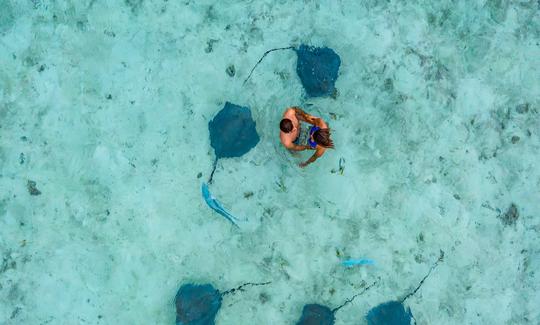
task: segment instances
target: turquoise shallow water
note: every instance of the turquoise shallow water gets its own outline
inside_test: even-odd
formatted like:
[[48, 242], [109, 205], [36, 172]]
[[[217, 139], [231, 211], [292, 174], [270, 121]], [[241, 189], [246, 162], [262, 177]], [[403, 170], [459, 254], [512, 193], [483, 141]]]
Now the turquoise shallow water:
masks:
[[[174, 296], [183, 283], [210, 283], [222, 292], [249, 282], [266, 284], [225, 295], [215, 324], [292, 324], [299, 319], [304, 304], [317, 303], [335, 308], [374, 283], [372, 287], [335, 313], [336, 324], [366, 324], [365, 315], [378, 304], [407, 297], [432, 270], [417, 291], [405, 300], [418, 324], [540, 324], [540, 239], [540, 153], [540, 4], [536, 1], [222, 1], [26, 1], [0, 0], [0, 324], [174, 324], [175, 318]], [[214, 159], [207, 124], [227, 101], [250, 107], [261, 140], [246, 156], [219, 160], [210, 191], [241, 221], [238, 229], [208, 208], [201, 196], [201, 183], [209, 177]], [[331, 123], [336, 148], [305, 170], [296, 166], [307, 155], [292, 156], [280, 146], [278, 124], [284, 108], [295, 104]], [[265, 50], [303, 44], [332, 48], [341, 58], [336, 98], [307, 98], [296, 73], [296, 54], [292, 51], [275, 51], [265, 58], [245, 85], [243, 81]], [[346, 269], [340, 262], [347, 258], [375, 260], [375, 264]], [[340, 157], [344, 163], [343, 176], [338, 172]], [[233, 64], [235, 73], [232, 77], [225, 71]], [[442, 250], [445, 258], [436, 264]]]

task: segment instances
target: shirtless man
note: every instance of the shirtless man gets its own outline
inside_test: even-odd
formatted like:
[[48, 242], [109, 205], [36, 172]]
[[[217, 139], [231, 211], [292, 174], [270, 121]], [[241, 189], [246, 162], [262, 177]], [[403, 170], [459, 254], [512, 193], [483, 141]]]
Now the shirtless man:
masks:
[[334, 148], [333, 142], [330, 137], [330, 130], [325, 122], [320, 118], [308, 114], [298, 107], [292, 107], [285, 110], [283, 117], [280, 123], [280, 139], [282, 143], [287, 149], [296, 151], [309, 150], [315, 150], [315, 153], [305, 162], [300, 163], [299, 166], [303, 168], [323, 155], [327, 148]]

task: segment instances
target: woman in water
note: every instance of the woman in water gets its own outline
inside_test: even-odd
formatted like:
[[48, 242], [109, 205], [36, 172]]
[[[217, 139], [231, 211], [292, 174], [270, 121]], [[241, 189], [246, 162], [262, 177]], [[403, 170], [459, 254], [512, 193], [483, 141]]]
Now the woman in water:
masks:
[[283, 145], [288, 149], [297, 151], [308, 150], [315, 150], [314, 154], [305, 162], [298, 164], [302, 168], [313, 162], [323, 155], [327, 148], [334, 148], [334, 144], [330, 136], [331, 134], [327, 124], [320, 118], [308, 114], [298, 107], [291, 107], [286, 110], [280, 123], [280, 138]]

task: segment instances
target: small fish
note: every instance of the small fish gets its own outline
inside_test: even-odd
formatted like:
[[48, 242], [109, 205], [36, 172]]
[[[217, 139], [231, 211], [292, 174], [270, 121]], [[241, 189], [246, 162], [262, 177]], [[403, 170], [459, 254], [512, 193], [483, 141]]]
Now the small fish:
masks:
[[341, 264], [347, 267], [351, 267], [359, 265], [374, 265], [375, 263], [375, 261], [370, 259], [349, 259], [341, 262]]
[[218, 200], [214, 197], [212, 195], [209, 191], [208, 185], [204, 182], [202, 185], [202, 195], [205, 201], [209, 207], [224, 217], [237, 227], [239, 227], [237, 223], [238, 219], [225, 209]]
[[345, 165], [345, 160], [342, 156], [339, 160], [339, 171], [342, 176], [344, 171]]

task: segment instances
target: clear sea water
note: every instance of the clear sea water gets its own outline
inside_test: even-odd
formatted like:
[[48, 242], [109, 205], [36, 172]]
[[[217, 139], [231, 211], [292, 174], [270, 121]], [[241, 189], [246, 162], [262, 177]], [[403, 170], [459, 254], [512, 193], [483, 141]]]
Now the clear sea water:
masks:
[[[184, 283], [210, 283], [222, 292], [246, 283], [272, 282], [225, 296], [215, 324], [295, 324], [305, 303], [317, 303], [335, 308], [373, 283], [372, 287], [335, 313], [336, 324], [365, 324], [368, 310], [387, 301], [399, 300], [418, 289], [403, 304], [411, 310], [417, 324], [540, 324], [540, 313], [540, 2], [531, 0], [455, 1], [300, 1], [0, 0], [0, 324], [175, 324], [174, 297]], [[237, 229], [206, 205], [199, 190], [210, 174], [215, 156], [209, 141], [208, 123], [227, 101], [250, 107], [261, 141], [243, 157], [219, 160], [211, 193], [241, 221]], [[307, 154], [292, 155], [280, 146], [278, 124], [284, 109], [295, 104], [330, 122], [336, 147], [304, 170], [296, 166]], [[336, 98], [307, 98], [296, 72], [296, 54], [292, 51], [273, 51], [259, 64], [247, 84], [242, 82], [266, 50], [303, 44], [332, 48], [341, 58]], [[340, 263], [345, 259], [372, 258], [376, 264], [347, 268]], [[234, 65], [233, 77], [225, 71]]]

